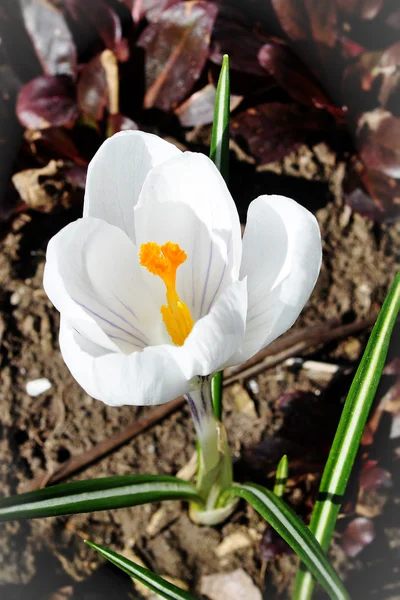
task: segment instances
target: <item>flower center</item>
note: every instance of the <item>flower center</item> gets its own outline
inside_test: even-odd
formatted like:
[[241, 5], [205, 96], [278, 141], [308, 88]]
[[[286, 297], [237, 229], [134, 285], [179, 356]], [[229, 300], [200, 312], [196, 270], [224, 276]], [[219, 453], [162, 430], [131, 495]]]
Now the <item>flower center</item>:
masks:
[[176, 290], [176, 272], [179, 266], [186, 261], [187, 257], [186, 252], [181, 249], [179, 245], [169, 241], [161, 246], [154, 242], [149, 242], [141, 245], [139, 254], [140, 264], [148, 269], [149, 272], [160, 277], [163, 281], [166, 287], [166, 293], [167, 305], [162, 305], [160, 311], [168, 332], [173, 342], [177, 345], [181, 346], [191, 331], [194, 323], [189, 309], [185, 303], [181, 301]]

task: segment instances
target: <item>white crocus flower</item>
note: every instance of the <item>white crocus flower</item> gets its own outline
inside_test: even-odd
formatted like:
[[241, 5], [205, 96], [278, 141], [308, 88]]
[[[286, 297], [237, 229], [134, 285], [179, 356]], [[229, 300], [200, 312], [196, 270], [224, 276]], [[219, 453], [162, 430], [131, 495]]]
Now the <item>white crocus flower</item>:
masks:
[[223, 179], [211, 160], [201, 154], [180, 151], [174, 146], [151, 134], [130, 131], [115, 135], [103, 144], [89, 166], [83, 218], [65, 227], [49, 242], [44, 279], [45, 290], [61, 314], [60, 344], [63, 357], [72, 374], [89, 395], [115, 406], [161, 404], [184, 393], [193, 415], [200, 448], [197, 489], [204, 502], [203, 510], [192, 509], [192, 517], [198, 522], [213, 524], [226, 517], [233, 507], [218, 508], [218, 496], [232, 483], [232, 466], [225, 431], [213, 415], [210, 376], [225, 366], [242, 363], [293, 325], [313, 289], [321, 265], [321, 243], [318, 225], [311, 213], [292, 200], [281, 196], [261, 196], [251, 203], [243, 242], [236, 207]]
[[321, 245], [319, 228], [313, 215], [293, 200], [280, 196], [259, 196], [249, 207], [246, 230], [242, 241], [237, 209], [223, 179], [211, 160], [201, 154], [180, 151], [171, 144], [151, 134], [127, 131], [113, 136], [102, 145], [89, 166], [83, 218], [65, 227], [49, 242], [44, 280], [46, 293], [61, 314], [60, 344], [63, 357], [72, 374], [88, 394], [110, 405], [150, 405], [164, 403], [182, 394], [190, 395], [197, 382], [224, 367], [245, 361], [292, 326], [314, 287], [321, 265]]

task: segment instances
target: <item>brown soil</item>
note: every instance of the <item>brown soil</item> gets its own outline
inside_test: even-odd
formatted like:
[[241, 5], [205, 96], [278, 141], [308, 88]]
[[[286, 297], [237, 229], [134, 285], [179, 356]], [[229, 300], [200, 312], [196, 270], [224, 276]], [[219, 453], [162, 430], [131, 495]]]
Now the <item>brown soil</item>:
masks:
[[[228, 523], [215, 528], [200, 528], [191, 523], [183, 506], [173, 502], [160, 506], [148, 506], [70, 517], [0, 525], [0, 578], [3, 600], [106, 599], [110, 594], [121, 599], [141, 597], [129, 580], [102, 563], [81, 541], [87, 537], [129, 555], [134, 553], [159, 574], [180, 578], [198, 593], [201, 575], [242, 567], [259, 587], [268, 590], [266, 597], [284, 598], [297, 562], [290, 556], [267, 563], [260, 557], [259, 542], [266, 526], [252, 509], [241, 506]], [[132, 423], [146, 408], [110, 408], [88, 397], [70, 375], [61, 358], [58, 347], [58, 315], [41, 288], [46, 245], [50, 237], [66, 223], [78, 217], [78, 209], [56, 215], [31, 214], [18, 216], [1, 243], [0, 266], [0, 475], [1, 495], [15, 494], [20, 484], [44, 471], [50, 473], [72, 455], [84, 452], [96, 443]], [[324, 264], [317, 287], [299, 322], [300, 326], [347, 314], [349, 318], [365, 316], [380, 305], [396, 270], [395, 249], [399, 247], [400, 226], [379, 226], [349, 211], [338, 191], [343, 168], [323, 144], [311, 150], [304, 148], [268, 170], [257, 170], [247, 161], [235, 162], [231, 182], [242, 218], [251, 199], [260, 193], [282, 193], [297, 198], [317, 213], [324, 243]], [[224, 405], [226, 425], [237, 466], [237, 477], [249, 476], [249, 469], [258, 470], [248, 449], [261, 440], [267, 440], [284, 426], [284, 417], [275, 402], [282, 393], [302, 389], [322, 393], [328, 382], [282, 366], [259, 376], [249, 386], [235, 385], [228, 388]], [[194, 432], [186, 407], [87, 470], [74, 479], [133, 473], [175, 473], [190, 461], [194, 447]], [[397, 500], [394, 493], [384, 509], [379, 536], [357, 560], [349, 560], [337, 544], [334, 550], [335, 565], [349, 577], [350, 587], [371, 569], [382, 567], [383, 556], [379, 540], [383, 536], [386, 546], [394, 536], [392, 548], [396, 548], [396, 530], [389, 526], [391, 508]], [[340, 396], [332, 406], [323, 406], [323, 394], [314, 400], [317, 421], [312, 422], [306, 408], [299, 418], [299, 431], [321, 430], [327, 448], [340, 410]], [[330, 362], [347, 364], [361, 356], [365, 335], [328, 346], [316, 356]], [[325, 455], [318, 456], [316, 468], [297, 485], [289, 486], [288, 500], [304, 515], [310, 486], [315, 486]], [[219, 558], [214, 551], [223, 539], [236, 531], [249, 536], [249, 546]], [[47, 376], [53, 388], [35, 399], [28, 396], [25, 389], [27, 381]], [[375, 594], [369, 583], [362, 597], [395, 598], [398, 591], [394, 583], [388, 592]], [[268, 472], [255, 472], [260, 482], [269, 483], [276, 463], [272, 459]]]

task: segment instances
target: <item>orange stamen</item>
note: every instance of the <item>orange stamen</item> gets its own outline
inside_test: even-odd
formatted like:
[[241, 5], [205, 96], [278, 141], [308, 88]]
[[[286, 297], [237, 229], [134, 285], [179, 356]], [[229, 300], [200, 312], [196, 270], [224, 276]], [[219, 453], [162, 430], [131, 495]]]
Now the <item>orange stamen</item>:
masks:
[[176, 290], [176, 272], [179, 266], [186, 261], [187, 255], [185, 251], [181, 249], [179, 245], [169, 241], [161, 246], [154, 242], [149, 242], [141, 245], [139, 254], [140, 264], [148, 269], [149, 272], [160, 277], [163, 281], [166, 287], [166, 293], [167, 305], [163, 305], [160, 310], [168, 332], [173, 342], [177, 345], [182, 345], [192, 329], [194, 323], [187, 305], [180, 300]]

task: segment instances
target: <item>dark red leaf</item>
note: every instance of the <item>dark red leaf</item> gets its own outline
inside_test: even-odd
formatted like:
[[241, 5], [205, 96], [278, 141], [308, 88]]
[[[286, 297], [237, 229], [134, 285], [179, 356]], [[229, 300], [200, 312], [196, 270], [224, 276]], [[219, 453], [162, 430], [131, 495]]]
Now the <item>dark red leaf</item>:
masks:
[[322, 3], [321, 0], [304, 0], [306, 10], [307, 10], [312, 39], [318, 44], [323, 44], [329, 47], [335, 46], [337, 39], [337, 33], [338, 21], [336, 7], [334, 0], [324, 0]]
[[[346, 68], [343, 79], [343, 94], [350, 97], [355, 96], [354, 102], [355, 106], [359, 105], [359, 92], [369, 92], [376, 88], [379, 96], [381, 103], [385, 105], [390, 94], [390, 88], [395, 87], [400, 64], [400, 41], [388, 47], [385, 51], [363, 52], [355, 63], [351, 64]], [[376, 81], [380, 82], [381, 88], [376, 87]], [[362, 112], [362, 109], [358, 108], [358, 112]]]
[[70, 182], [72, 186], [78, 189], [84, 190], [86, 186], [87, 172], [87, 168], [75, 165], [71, 166], [66, 165], [63, 169], [64, 177]]
[[42, 65], [45, 75], [67, 75], [73, 78], [76, 74], [77, 64], [77, 54], [75, 45], [71, 34], [61, 11], [56, 8], [46, 0], [20, 0], [25, 26], [32, 40], [35, 51]]
[[[193, 94], [182, 104], [175, 110], [175, 113], [178, 117], [182, 126], [185, 127], [191, 127], [204, 125], [212, 123], [214, 115], [214, 107], [216, 96], [216, 89], [213, 84], [209, 84]], [[240, 96], [231, 96], [230, 101], [230, 111], [234, 110], [241, 103], [242, 97]]]
[[362, 117], [357, 139], [357, 145], [360, 156], [367, 168], [383, 172], [387, 176], [400, 179], [400, 118], [395, 117], [390, 113], [381, 109], [376, 110], [366, 114]]
[[384, 5], [385, 0], [362, 0], [359, 4], [359, 9], [358, 14], [361, 19], [370, 20], [375, 19], [382, 9]]
[[297, 443], [292, 440], [279, 437], [273, 436], [267, 438], [256, 444], [245, 448], [243, 456], [245, 464], [256, 470], [262, 470], [264, 477], [271, 471], [276, 472], [277, 465], [284, 454], [290, 455], [291, 459], [294, 457], [305, 456], [307, 452], [303, 445]]
[[342, 539], [342, 547], [349, 556], [354, 557], [358, 555], [364, 548], [374, 540], [375, 536], [375, 529], [372, 520], [364, 517], [357, 517], [350, 522], [343, 534]]
[[192, 95], [181, 105], [175, 110], [175, 114], [178, 116], [180, 122], [183, 127], [190, 127], [203, 125], [211, 123], [213, 121], [215, 98], [216, 100], [216, 87], [212, 84], [208, 84], [207, 86], [196, 92]]
[[[350, 89], [356, 92], [358, 89], [358, 95], [360, 92], [367, 92], [371, 90], [374, 80], [376, 70], [379, 66], [382, 54], [381, 52], [363, 52], [360, 56], [357, 62], [349, 65], [344, 72], [343, 81], [343, 93], [346, 94], [346, 90]], [[358, 103], [358, 97], [355, 102]]]
[[284, 88], [293, 98], [302, 104], [308, 106], [312, 105], [318, 108], [324, 108], [330, 111], [333, 115], [343, 114], [343, 110], [334, 106], [319, 85], [312, 74], [302, 62], [288, 46], [275, 42], [263, 45], [259, 52], [258, 58], [261, 65], [272, 76], [276, 79], [280, 86]]
[[398, 31], [400, 31], [400, 8], [398, 8], [393, 11], [386, 19], [386, 24], [394, 29]]
[[210, 59], [216, 64], [222, 64], [222, 58], [225, 53], [229, 55], [231, 69], [258, 76], [265, 77], [265, 72], [260, 66], [258, 59], [258, 53], [266, 40], [265, 37], [261, 37], [257, 32], [245, 27], [240, 24], [225, 19], [223, 20], [218, 18], [212, 35]]
[[102, 0], [64, 0], [65, 5], [71, 16], [79, 25], [83, 21], [88, 21], [96, 31], [98, 36], [103, 42], [105, 47], [115, 52], [119, 60], [127, 60], [127, 48], [122, 39], [122, 28], [120, 20], [116, 13], [107, 3]]
[[380, 64], [383, 68], [390, 67], [400, 67], [400, 40], [387, 48], [383, 53], [380, 60]]
[[17, 102], [17, 115], [21, 123], [26, 127], [33, 129], [45, 129], [49, 127], [57, 127], [66, 125], [70, 125], [78, 118], [78, 109], [76, 100], [75, 87], [72, 80], [66, 76], [42, 76], [31, 81], [22, 88], [19, 94]]
[[273, 560], [279, 557], [291, 554], [293, 554], [293, 550], [291, 548], [275, 530], [269, 526], [267, 526], [264, 532], [260, 541], [259, 548], [261, 557], [265, 560]]
[[383, 81], [379, 94], [379, 100], [382, 106], [391, 111], [396, 117], [400, 117], [400, 71], [398, 68], [394, 74]]
[[272, 5], [278, 18], [282, 28], [289, 38], [295, 41], [304, 41], [311, 38], [307, 13], [305, 9], [304, 2], [300, 2], [299, 0], [271, 0]]
[[359, 481], [360, 486], [364, 491], [371, 492], [375, 492], [382, 488], [389, 488], [392, 486], [392, 482], [390, 473], [382, 468], [377, 466], [377, 461], [369, 460], [364, 464], [360, 474]]
[[145, 66], [146, 76], [146, 92], [144, 100], [145, 108], [155, 107], [167, 111], [174, 107], [188, 94], [199, 77], [208, 57], [210, 37], [217, 12], [216, 5], [203, 1], [182, 2], [163, 12], [157, 22], [150, 24], [141, 35], [138, 43], [146, 52]]
[[77, 87], [77, 98], [80, 111], [88, 115], [96, 121], [100, 121], [103, 117], [104, 111], [108, 104], [109, 96], [109, 92], [106, 75], [100, 56], [96, 56], [95, 58], [84, 66], [80, 75]]
[[310, 133], [315, 133], [332, 128], [331, 120], [326, 113], [309, 109], [292, 104], [268, 103], [247, 110], [232, 119], [232, 134], [239, 144], [245, 144], [250, 152], [263, 164], [279, 160], [303, 143], [309, 142]]
[[340, 10], [344, 13], [353, 17], [357, 17], [361, 19], [367, 20], [371, 20], [375, 18], [380, 12], [384, 5], [384, 0], [336, 0], [336, 4]]
[[354, 41], [345, 36], [340, 36], [339, 38], [341, 45], [343, 58], [347, 59], [351, 59], [359, 57], [363, 53], [365, 52], [365, 47]]
[[68, 158], [78, 165], [87, 166], [88, 161], [80, 155], [79, 151], [66, 130], [60, 127], [50, 127], [50, 128], [39, 131], [29, 129], [25, 131], [25, 138], [32, 148], [34, 144], [36, 152], [43, 158], [47, 155], [49, 159], [55, 156], [58, 158]]
[[[386, 375], [393, 375], [400, 376], [400, 357], [395, 357], [386, 364], [384, 368], [383, 373]], [[398, 387], [399, 397], [400, 395], [400, 381], [399, 381], [395, 384], [399, 386]]]
[[382, 56], [382, 51], [375, 51], [373, 52], [363, 52], [359, 57], [357, 61], [349, 64], [344, 70], [341, 88], [341, 97], [351, 113], [356, 119], [363, 113], [371, 110], [377, 106], [379, 93], [382, 82], [382, 69], [380, 63]]
[[383, 173], [378, 171], [368, 170], [363, 166], [361, 162], [354, 160], [350, 166], [343, 182], [343, 187], [344, 197], [353, 210], [368, 218], [381, 222], [390, 222], [400, 219], [400, 182], [393, 178], [388, 177]]
[[359, 0], [336, 0], [337, 7], [338, 7], [340, 11], [344, 12], [346, 14], [352, 14], [357, 9], [359, 2]]
[[124, 4], [128, 7], [131, 12], [134, 22], [137, 23], [144, 18], [151, 22], [156, 21], [164, 10], [178, 3], [181, 0], [123, 0]]
[[388, 47], [385, 51], [368, 52], [364, 52], [356, 63], [349, 66], [345, 71], [343, 88], [345, 93], [350, 97], [350, 103], [352, 92], [355, 96], [354, 104], [358, 107], [358, 112], [362, 112], [363, 107], [360, 105], [357, 90], [357, 86], [364, 92], [374, 92], [374, 97], [370, 107], [371, 108], [378, 103], [399, 115], [400, 110], [400, 102], [395, 102], [400, 96], [400, 51], [400, 41]]
[[279, 396], [275, 403], [275, 409], [276, 409], [285, 413], [291, 411], [294, 403], [300, 403], [304, 406], [309, 407], [308, 403], [310, 399], [314, 398], [315, 400], [315, 395], [311, 392], [300, 390], [296, 390], [292, 392], [285, 392]]

